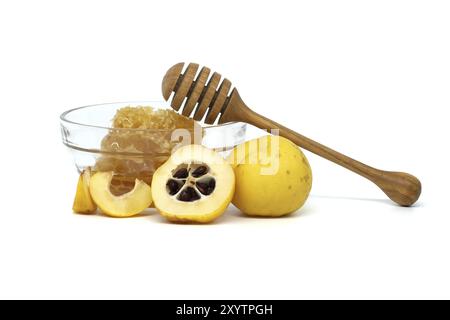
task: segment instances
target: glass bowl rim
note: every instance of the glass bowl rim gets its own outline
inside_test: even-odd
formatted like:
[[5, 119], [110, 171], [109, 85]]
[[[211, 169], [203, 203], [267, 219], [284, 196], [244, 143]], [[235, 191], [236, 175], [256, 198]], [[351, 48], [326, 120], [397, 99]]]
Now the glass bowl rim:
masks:
[[[60, 121], [63, 123], [67, 123], [80, 126], [82, 127], [98, 129], [112, 130], [120, 132], [120, 131], [149, 132], [159, 132], [170, 131], [174, 129], [151, 129], [129, 128], [116, 128], [109, 126], [105, 126], [95, 125], [83, 123], [78, 122], [67, 119], [68, 115], [79, 110], [94, 107], [98, 107], [110, 105], [121, 104], [150, 104], [154, 103], [156, 104], [167, 103], [166, 101], [160, 100], [134, 100], [132, 101], [127, 101], [111, 102], [95, 104], [86, 105], [70, 109], [67, 110], [60, 114]], [[202, 125], [202, 129], [214, 128], [227, 126], [239, 123], [240, 122], [234, 121], [220, 124], [210, 125], [206, 125], [198, 121], [196, 121]], [[170, 109], [174, 111], [179, 114], [176, 110]], [[245, 123], [242, 124], [245, 125]]]

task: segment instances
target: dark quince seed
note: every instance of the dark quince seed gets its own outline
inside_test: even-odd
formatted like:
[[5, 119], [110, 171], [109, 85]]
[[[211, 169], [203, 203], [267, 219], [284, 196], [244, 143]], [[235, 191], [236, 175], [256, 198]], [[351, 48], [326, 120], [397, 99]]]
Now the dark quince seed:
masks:
[[185, 202], [191, 202], [200, 199], [200, 197], [196, 191], [191, 187], [188, 187], [181, 191], [181, 192], [178, 197], [178, 200]]
[[173, 175], [174, 178], [183, 179], [188, 177], [188, 172], [187, 168], [180, 168], [180, 169], [176, 171]]
[[200, 199], [200, 196], [194, 188], [190, 187], [186, 188], [188, 189], [191, 195], [192, 202], [193, 201]]
[[166, 185], [168, 189], [170, 195], [175, 195], [180, 189], [182, 185], [176, 181], [172, 179], [171, 179], [167, 181]]
[[207, 195], [208, 185], [207, 183], [203, 182], [196, 182], [196, 186], [197, 188], [202, 194]]
[[192, 176], [196, 178], [202, 176], [208, 172], [208, 168], [205, 166], [201, 166], [197, 167], [192, 173]]
[[191, 201], [190, 194], [185, 188], [178, 196], [178, 200], [186, 202]]
[[196, 182], [196, 186], [199, 191], [203, 194], [205, 195], [209, 195], [214, 191], [215, 187], [215, 180], [213, 179], [209, 180], [211, 181], [205, 182]]

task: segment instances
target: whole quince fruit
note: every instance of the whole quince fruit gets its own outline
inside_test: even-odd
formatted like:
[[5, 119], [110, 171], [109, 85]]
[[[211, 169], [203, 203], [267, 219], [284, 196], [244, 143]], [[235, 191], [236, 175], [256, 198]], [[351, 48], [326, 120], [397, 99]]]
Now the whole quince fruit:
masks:
[[286, 215], [296, 211], [301, 208], [307, 199], [312, 186], [312, 172], [308, 160], [299, 148], [289, 140], [282, 137], [269, 135], [258, 139], [248, 141], [236, 147], [228, 159], [234, 169], [235, 175], [235, 191], [232, 203], [245, 214], [255, 216], [270, 216], [274, 217]]

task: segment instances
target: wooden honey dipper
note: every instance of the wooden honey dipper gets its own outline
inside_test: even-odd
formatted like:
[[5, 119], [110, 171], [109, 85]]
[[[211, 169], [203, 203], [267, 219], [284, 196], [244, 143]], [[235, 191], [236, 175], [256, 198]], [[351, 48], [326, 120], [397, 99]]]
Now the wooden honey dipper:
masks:
[[421, 192], [421, 182], [415, 177], [407, 173], [383, 171], [364, 164], [329, 148], [252, 111], [242, 100], [236, 88], [232, 88], [231, 82], [225, 78], [221, 81], [221, 75], [215, 71], [209, 78], [211, 70], [204, 66], [197, 75], [199, 65], [190, 62], [182, 74], [184, 63], [177, 63], [166, 72], [162, 82], [162, 92], [165, 100], [168, 100], [173, 92], [175, 93], [170, 103], [172, 108], [181, 112], [184, 116], [193, 118], [198, 121], [202, 120], [206, 112], [205, 124], [224, 123], [238, 121], [247, 123], [263, 129], [279, 129], [279, 134], [305, 149], [348, 169], [366, 178], [374, 183], [392, 200], [402, 206], [410, 206], [418, 200]]

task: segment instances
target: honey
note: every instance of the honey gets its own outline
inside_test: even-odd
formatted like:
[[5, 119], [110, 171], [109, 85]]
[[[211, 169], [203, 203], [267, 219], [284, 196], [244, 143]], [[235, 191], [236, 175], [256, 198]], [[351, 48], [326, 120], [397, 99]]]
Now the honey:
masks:
[[183, 116], [169, 109], [155, 109], [143, 106], [133, 107], [128, 106], [118, 110], [112, 120], [112, 128], [106, 136], [102, 139], [101, 146], [102, 155], [97, 160], [94, 171], [113, 171], [115, 175], [111, 184], [111, 191], [116, 195], [126, 193], [132, 189], [136, 178], [142, 180], [150, 185], [154, 171], [168, 159], [173, 149], [180, 141], [172, 141], [172, 132], [176, 129], [186, 129], [192, 133], [201, 126], [193, 120]]

